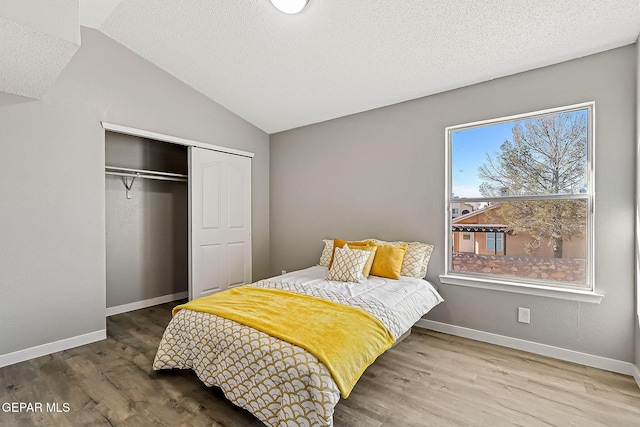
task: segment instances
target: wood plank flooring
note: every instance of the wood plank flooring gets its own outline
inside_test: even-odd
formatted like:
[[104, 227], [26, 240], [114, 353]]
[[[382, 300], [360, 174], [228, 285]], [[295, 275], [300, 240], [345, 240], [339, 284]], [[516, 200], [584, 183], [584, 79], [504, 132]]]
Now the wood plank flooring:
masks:
[[[415, 328], [410, 336], [380, 357], [365, 373], [349, 397], [338, 404], [334, 418], [336, 426], [640, 426], [640, 390], [631, 377], [426, 330]], [[247, 412], [229, 403], [218, 389], [205, 387], [191, 371], [154, 372], [150, 367], [157, 347], [175, 302], [110, 317], [107, 322], [109, 339], [0, 369], [0, 425], [5, 426], [110, 426], [260, 426], [264, 425]], [[42, 403], [43, 412], [8, 412], [6, 404], [11, 402]], [[47, 412], [46, 404], [57, 404], [57, 412]]]

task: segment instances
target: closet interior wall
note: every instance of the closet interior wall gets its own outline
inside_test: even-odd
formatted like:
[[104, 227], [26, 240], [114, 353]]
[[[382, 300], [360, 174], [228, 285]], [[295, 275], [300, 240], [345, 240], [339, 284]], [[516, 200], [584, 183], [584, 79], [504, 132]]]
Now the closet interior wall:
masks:
[[[131, 199], [127, 198], [124, 177], [106, 174], [105, 179], [106, 207], [106, 303], [107, 309], [188, 292], [188, 182], [182, 182], [136, 178], [130, 189]], [[184, 174], [188, 174], [188, 147], [117, 133], [105, 132], [105, 165], [110, 166]], [[131, 184], [131, 177], [126, 181]]]

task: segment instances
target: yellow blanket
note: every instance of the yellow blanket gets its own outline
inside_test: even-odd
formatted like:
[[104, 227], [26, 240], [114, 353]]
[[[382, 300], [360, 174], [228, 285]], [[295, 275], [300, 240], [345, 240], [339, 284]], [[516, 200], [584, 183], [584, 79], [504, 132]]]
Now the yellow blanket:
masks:
[[386, 327], [375, 317], [364, 310], [315, 297], [282, 290], [241, 286], [194, 300], [173, 309], [173, 314], [182, 309], [211, 313], [243, 324], [289, 342], [305, 349], [314, 355], [328, 367], [344, 399], [348, 397], [353, 387], [364, 371], [376, 358], [393, 344], [394, 339]]

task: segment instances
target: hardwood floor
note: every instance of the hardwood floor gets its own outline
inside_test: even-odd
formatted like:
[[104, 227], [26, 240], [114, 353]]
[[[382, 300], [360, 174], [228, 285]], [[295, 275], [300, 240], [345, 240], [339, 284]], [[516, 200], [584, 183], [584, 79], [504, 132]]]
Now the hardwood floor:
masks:
[[[412, 335], [380, 357], [365, 373], [349, 397], [338, 404], [334, 418], [336, 426], [500, 426], [504, 425], [535, 426], [636, 426], [640, 425], [640, 390], [631, 377], [435, 332], [414, 328]], [[175, 302], [110, 317], [107, 322], [109, 339], [0, 369], [0, 426], [52, 425], [57, 426], [109, 425], [120, 426], [263, 426], [251, 414], [230, 404], [218, 389], [206, 388], [191, 371], [154, 372], [150, 367], [159, 341]], [[12, 401], [43, 405], [42, 412], [7, 412]], [[48, 404], [59, 412], [46, 412]]]

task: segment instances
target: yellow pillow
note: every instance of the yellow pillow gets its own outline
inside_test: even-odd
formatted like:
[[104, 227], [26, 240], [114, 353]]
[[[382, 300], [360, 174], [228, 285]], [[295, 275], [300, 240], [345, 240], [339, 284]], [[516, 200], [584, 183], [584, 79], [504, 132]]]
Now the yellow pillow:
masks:
[[405, 253], [408, 245], [404, 243], [404, 245], [377, 245], [377, 251], [370, 273], [372, 275], [394, 279], [399, 279]]
[[357, 245], [347, 244], [348, 247], [353, 250], [361, 250], [370, 252], [369, 257], [363, 269], [363, 274], [366, 279], [370, 274], [371, 268], [373, 264], [375, 257], [377, 249], [377, 245], [361, 246]]
[[336, 248], [343, 248], [345, 244], [347, 244], [359, 246], [366, 246], [370, 245], [368, 241], [352, 241], [354, 242], [349, 241], [341, 240], [343, 239], [334, 238], [333, 252], [329, 264], [329, 268], [332, 266]]

